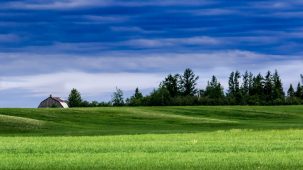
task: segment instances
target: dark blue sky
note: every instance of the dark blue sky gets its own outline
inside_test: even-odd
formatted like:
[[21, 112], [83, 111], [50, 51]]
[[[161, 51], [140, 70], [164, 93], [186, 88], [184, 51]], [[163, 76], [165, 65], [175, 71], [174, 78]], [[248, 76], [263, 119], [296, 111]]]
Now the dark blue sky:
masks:
[[76, 87], [81, 91], [86, 99], [110, 99], [110, 94], [117, 86], [123, 89], [128, 94], [137, 86], [147, 93], [161, 81], [162, 77], [169, 73], [180, 73], [187, 67], [191, 67], [201, 77], [199, 85], [202, 89], [211, 75], [215, 74], [225, 86], [228, 74], [233, 70], [250, 70], [255, 73], [278, 69], [284, 80], [284, 86], [298, 82], [303, 63], [302, 51], [303, 47], [303, 2], [298, 0], [289, 2], [276, 0], [262, 1], [210, 1], [148, 0], [144, 1], [92, 0], [47, 0], [43, 1], [33, 0], [5, 0], [0, 2], [0, 107], [35, 107], [39, 101], [51, 93], [58, 96], [67, 97], [70, 88]]

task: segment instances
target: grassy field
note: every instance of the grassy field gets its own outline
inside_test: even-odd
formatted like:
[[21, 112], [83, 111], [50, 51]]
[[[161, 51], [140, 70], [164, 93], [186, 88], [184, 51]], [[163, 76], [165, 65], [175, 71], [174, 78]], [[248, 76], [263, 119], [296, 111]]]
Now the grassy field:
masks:
[[246, 106], [204, 106], [202, 107], [131, 107], [115, 108], [111, 107], [103, 108], [51, 109], [0, 109], [0, 169], [303, 169], [303, 106], [278, 106], [274, 107]]

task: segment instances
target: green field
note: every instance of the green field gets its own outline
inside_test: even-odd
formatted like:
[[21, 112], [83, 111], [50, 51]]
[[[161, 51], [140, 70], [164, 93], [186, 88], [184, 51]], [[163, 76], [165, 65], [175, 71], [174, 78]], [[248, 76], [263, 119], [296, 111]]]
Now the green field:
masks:
[[113, 107], [95, 108], [61, 109], [0, 109], [0, 169], [303, 169], [303, 106], [253, 106], [199, 106], [191, 107], [127, 107], [117, 108]]

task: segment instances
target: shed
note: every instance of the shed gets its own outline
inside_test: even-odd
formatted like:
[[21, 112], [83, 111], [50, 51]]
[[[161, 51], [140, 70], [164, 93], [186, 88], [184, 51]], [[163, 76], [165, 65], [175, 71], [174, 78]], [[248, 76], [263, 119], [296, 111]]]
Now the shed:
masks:
[[47, 99], [43, 100], [39, 105], [38, 108], [54, 108], [52, 107], [61, 108], [69, 108], [69, 107], [66, 100], [64, 100], [59, 97], [53, 97], [51, 94]]

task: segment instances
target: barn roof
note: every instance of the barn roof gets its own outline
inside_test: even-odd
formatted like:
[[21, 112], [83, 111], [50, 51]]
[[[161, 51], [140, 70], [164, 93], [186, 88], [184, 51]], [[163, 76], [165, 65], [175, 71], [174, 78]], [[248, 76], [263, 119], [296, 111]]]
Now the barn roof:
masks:
[[67, 101], [62, 99], [59, 97], [53, 97], [51, 94], [50, 97], [51, 98], [57, 101], [61, 104], [63, 108], [68, 108], [68, 106]]
[[59, 97], [50, 97], [59, 102], [67, 102]]
[[41, 102], [39, 106], [40, 108], [41, 103], [42, 103], [47, 100], [50, 99], [51, 99], [59, 103], [60, 103], [60, 105], [64, 108], [68, 108], [69, 107], [66, 100], [64, 100], [59, 97], [53, 97], [51, 94], [49, 97]]

